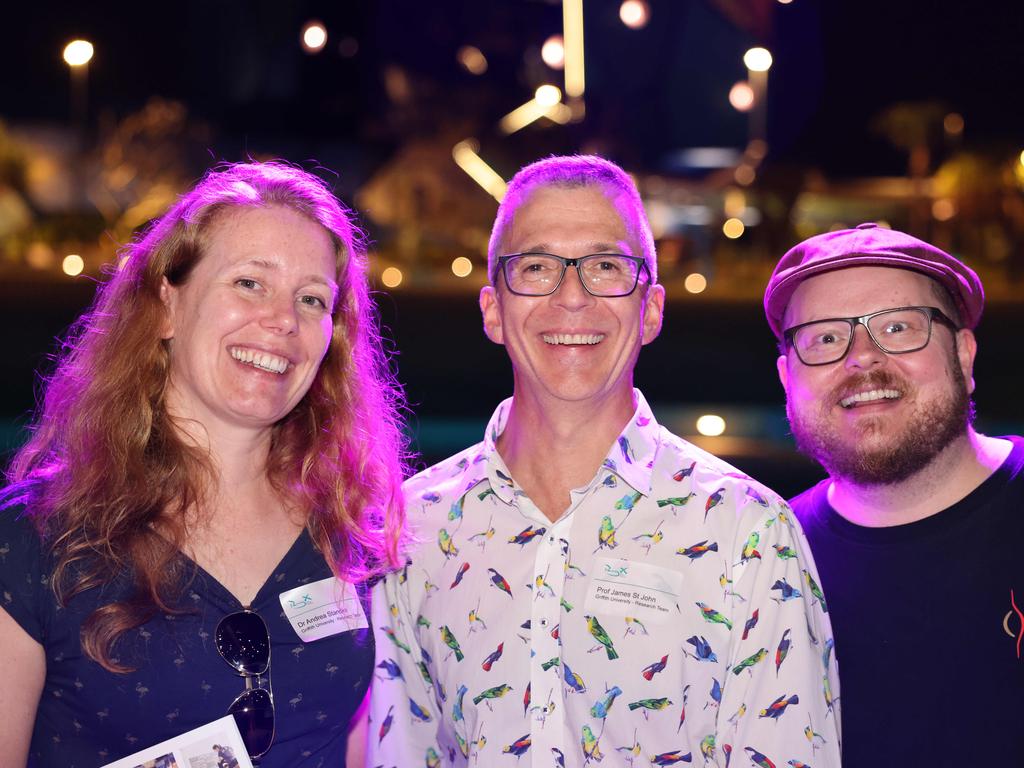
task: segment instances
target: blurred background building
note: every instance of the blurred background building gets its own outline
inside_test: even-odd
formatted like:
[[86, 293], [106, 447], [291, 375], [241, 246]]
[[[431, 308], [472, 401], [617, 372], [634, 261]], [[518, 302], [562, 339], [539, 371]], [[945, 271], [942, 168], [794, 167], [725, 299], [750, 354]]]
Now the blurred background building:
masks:
[[619, 162], [637, 178], [658, 242], [661, 273], [669, 297], [664, 332], [642, 355], [636, 377], [663, 422], [788, 494], [817, 478], [817, 469], [793, 452], [773, 364], [777, 351], [760, 309], [760, 295], [776, 259], [796, 241], [819, 232], [872, 220], [908, 231], [954, 252], [982, 274], [989, 297], [976, 373], [980, 428], [992, 433], [1024, 430], [1017, 332], [1024, 314], [1024, 112], [1020, 95], [1024, 10], [1019, 3], [903, 2], [872, 0], [184, 0], [160, 8], [139, 3], [20, 3], [3, 11], [0, 38], [0, 306], [7, 349], [0, 387], [0, 451], [17, 445], [32, 405], [35, 379], [123, 244], [217, 161], [282, 157], [321, 173], [359, 214], [369, 236], [378, 303], [412, 407], [415, 444], [428, 463], [477, 440], [494, 404], [512, 391], [505, 353], [485, 340], [475, 302], [485, 274], [488, 229], [506, 181], [521, 165], [551, 153], [596, 152]]

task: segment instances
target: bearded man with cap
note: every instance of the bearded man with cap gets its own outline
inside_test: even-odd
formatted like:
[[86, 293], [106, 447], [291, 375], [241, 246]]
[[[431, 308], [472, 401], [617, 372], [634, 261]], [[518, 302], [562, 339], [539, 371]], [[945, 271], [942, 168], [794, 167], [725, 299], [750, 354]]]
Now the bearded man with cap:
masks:
[[845, 765], [954, 765], [1019, 763], [1024, 740], [1019, 723], [1024, 680], [1021, 640], [1024, 630], [1024, 565], [1019, 548], [1024, 536], [1024, 439], [987, 437], [973, 429], [973, 366], [977, 349], [975, 333], [985, 303], [982, 283], [969, 267], [938, 248], [901, 232], [867, 224], [810, 238], [786, 253], [773, 273], [763, 300], [768, 321], [781, 346], [776, 368], [786, 393], [788, 418], [799, 449], [820, 462], [830, 477], [790, 501], [810, 540], [828, 602], [843, 683], [843, 756]]

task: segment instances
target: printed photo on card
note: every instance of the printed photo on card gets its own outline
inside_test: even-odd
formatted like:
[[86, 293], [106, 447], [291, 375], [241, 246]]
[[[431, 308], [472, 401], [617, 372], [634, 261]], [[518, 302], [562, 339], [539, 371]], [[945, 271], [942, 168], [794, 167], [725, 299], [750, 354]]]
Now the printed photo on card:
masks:
[[254, 768], [244, 746], [234, 718], [229, 715], [106, 765], [101, 768]]

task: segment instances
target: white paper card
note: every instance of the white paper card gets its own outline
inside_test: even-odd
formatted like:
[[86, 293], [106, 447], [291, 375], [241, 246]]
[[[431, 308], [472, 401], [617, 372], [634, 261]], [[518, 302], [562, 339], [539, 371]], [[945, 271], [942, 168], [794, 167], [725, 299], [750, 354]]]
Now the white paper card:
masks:
[[344, 632], [369, 627], [364, 612], [354, 586], [335, 577], [331, 577], [281, 593], [279, 597], [285, 615], [302, 641], [309, 642]]
[[645, 563], [606, 557], [597, 557], [585, 599], [586, 612], [632, 617], [646, 621], [662, 622], [677, 618], [680, 612], [678, 603], [683, 584], [683, 575], [677, 571]]
[[225, 765], [240, 768], [253, 768], [234, 719], [230, 714], [222, 718], [106, 765], [101, 768], [218, 768]]

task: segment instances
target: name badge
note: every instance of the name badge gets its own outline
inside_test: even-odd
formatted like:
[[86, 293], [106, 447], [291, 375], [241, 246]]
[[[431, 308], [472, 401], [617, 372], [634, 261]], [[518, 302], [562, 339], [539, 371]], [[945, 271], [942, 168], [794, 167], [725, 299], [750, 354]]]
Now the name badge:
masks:
[[633, 617], [647, 621], [671, 621], [680, 615], [679, 598], [683, 584], [683, 575], [673, 570], [640, 562], [597, 556], [585, 600], [585, 609], [589, 612]]
[[364, 612], [354, 586], [335, 577], [330, 577], [319, 581], [297, 587], [280, 594], [279, 599], [285, 615], [302, 641], [306, 643], [344, 632], [369, 627]]

